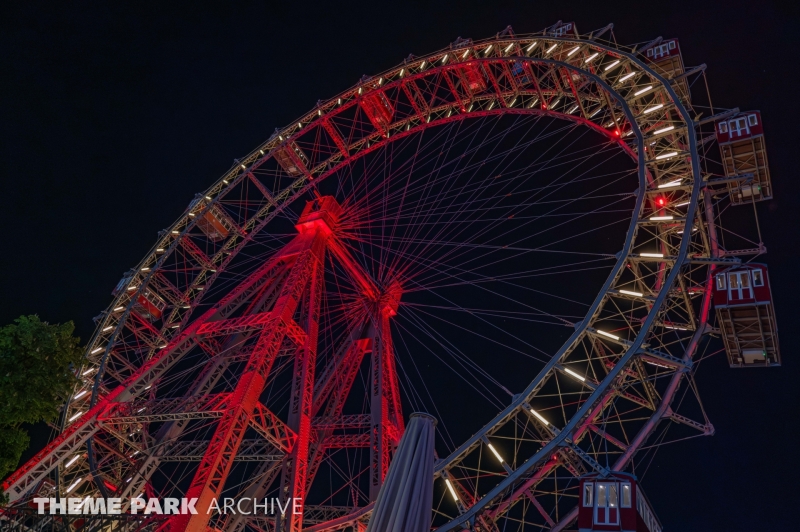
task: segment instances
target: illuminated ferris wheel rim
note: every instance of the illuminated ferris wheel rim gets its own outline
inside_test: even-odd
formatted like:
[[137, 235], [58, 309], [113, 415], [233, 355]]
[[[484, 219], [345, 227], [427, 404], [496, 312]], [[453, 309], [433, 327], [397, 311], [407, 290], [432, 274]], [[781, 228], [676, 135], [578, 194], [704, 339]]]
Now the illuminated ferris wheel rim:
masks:
[[[670, 286], [679, 272], [678, 266], [684, 261], [700, 184], [695, 136], [688, 112], [668, 82], [632, 54], [579, 39], [534, 36], [505, 39], [488, 39], [463, 48], [447, 49], [415, 59], [412, 63], [400, 65], [338, 95], [296, 121], [294, 125], [277, 132], [269, 141], [242, 160], [232, 173], [227, 174], [204, 194], [213, 198], [235, 182], [230, 178], [241, 179], [281, 149], [285, 149], [317, 122], [330, 119], [350, 106], [358, 105], [364, 86], [375, 85], [375, 78], [384, 92], [406, 81], [420, 79], [458, 65], [459, 59], [483, 63], [497, 62], [498, 58], [486, 57], [484, 51], [490, 46], [507, 50], [511, 47], [527, 48], [539, 40], [539, 48], [547, 50], [559, 45], [585, 46], [592, 50], [588, 55], [605, 53], [622, 61], [626, 60], [643, 71], [666, 93], [684, 121], [690, 152], [686, 154], [692, 161], [692, 184], [691, 203], [687, 211], [681, 252], [674, 260], [675, 265], [665, 286]], [[629, 258], [633, 238], [642, 210], [649, 178], [645, 161], [636, 154], [643, 152], [644, 142], [642, 131], [626, 99], [597, 75], [568, 62], [520, 55], [508, 55], [499, 60], [511, 62], [519, 61], [556, 65], [587, 76], [600, 84], [622, 107], [636, 141], [636, 148], [631, 147], [622, 137], [623, 126], [602, 127], [607, 118], [603, 112], [598, 120], [540, 107], [516, 108], [507, 106], [451, 114], [452, 106], [446, 104], [431, 110], [427, 121], [412, 117], [394, 124], [388, 128], [388, 135], [377, 132], [348, 148], [358, 150], [331, 167], [327, 162], [320, 164], [321, 173], [312, 181], [302, 175], [290, 188], [295, 191], [291, 199], [299, 198], [340, 168], [389, 143], [432, 126], [476, 116], [499, 115], [507, 113], [545, 115], [577, 122], [599, 132], [622, 147], [638, 164], [639, 185], [637, 201], [624, 247], [602, 290], [593, 303], [584, 321], [577, 325], [574, 333], [549, 363], [518, 398], [485, 427], [493, 427], [514, 411], [523, 407], [526, 398], [569, 349], [590, 327], [590, 317], [597, 311], [614, 279]], [[488, 431], [482, 430], [449, 456], [437, 462], [436, 469], [438, 475], [475, 445], [480, 445], [481, 437]], [[650, 327], [643, 326], [629, 350], [631, 354], [643, 343]], [[515, 99], [516, 94], [510, 92], [485, 96], [484, 100]], [[538, 453], [544, 458], [558, 444], [558, 437]], [[667, 290], [662, 290], [658, 295], [651, 315], [655, 316]], [[292, 201], [288, 200], [273, 211], [272, 218]], [[171, 230], [179, 228], [186, 219], [178, 221]], [[603, 56], [595, 58], [597, 64], [601, 64]], [[416, 72], [412, 73], [415, 65], [421, 65]], [[622, 64], [617, 64], [613, 70], [621, 69]], [[568, 426], [562, 432], [566, 436]]]
[[[278, 132], [224, 175], [171, 227], [126, 281], [127, 286], [110, 306], [87, 349], [89, 358], [100, 363], [92, 401], [97, 400], [104, 362], [133, 307], [137, 295], [197, 221], [236, 184], [251, 177], [255, 169], [291, 146], [311, 128], [329, 128], [329, 121], [348, 108], [361, 105], [363, 98], [402, 89], [404, 83], [456, 71], [466, 63], [492, 66], [521, 64], [525, 68], [561, 68], [590, 81], [621, 108], [622, 116], [608, 124], [610, 106], [585, 109], [583, 94], [564, 95], [548, 94], [546, 90], [503, 90], [498, 86], [471, 97], [426, 109], [426, 113], [399, 119], [354, 142], [297, 177], [292, 184], [275, 194], [264, 191], [271, 201], [229, 248], [220, 264], [204, 273], [185, 296], [194, 308], [225, 267], [250, 240], [290, 204], [345, 165], [396, 140], [440, 124], [472, 117], [511, 114], [545, 115], [577, 122], [598, 131], [623, 148], [638, 164], [639, 189], [626, 240], [607, 279], [583, 321], [579, 323], [570, 338], [524, 392], [482, 430], [435, 466], [439, 476], [482, 442], [483, 438], [513, 413], [525, 408], [528, 399], [550, 372], [559, 371], [559, 359], [586, 335], [614, 337], [592, 326], [621, 270], [629, 260], [660, 260], [671, 267], [660, 291], [653, 295], [652, 312], [626, 347], [628, 359], [640, 351], [658, 312], [687, 257], [701, 184], [696, 138], [692, 119], [671, 85], [633, 53], [585, 39], [536, 34], [526, 36], [498, 37], [477, 42], [464, 41], [453, 47], [409, 61], [361, 83], [318, 106], [288, 127]], [[634, 252], [635, 237], [642, 222], [647, 195], [664, 183], [654, 181], [648, 169], [653, 165], [671, 164], [678, 159], [685, 167], [680, 185], [691, 191], [678, 253], [672, 256], [646, 256]], [[509, 485], [558, 447], [583, 416], [577, 414], [546, 447], [508, 476], [507, 480], [440, 530], [454, 529], [489, 504]], [[636, 75], [626, 77], [640, 90], [649, 85], [644, 97], [663, 96], [667, 103], [641, 103], [645, 100], [630, 96], [629, 84], [619, 82], [620, 70], [637, 69]], [[650, 138], [676, 137], [672, 145], [648, 158], [637, 155], [645, 152], [645, 134]], [[583, 405], [584, 412], [594, 405], [625, 363], [622, 359]], [[653, 127], [666, 110], [674, 110], [680, 117], [659, 134]], [[182, 326], [191, 315], [186, 312]], [[546, 109], [541, 106], [549, 96]], [[671, 398], [662, 398], [669, 405]]]
[[[600, 75], [587, 71], [585, 67], [601, 64], [605, 57], [610, 57], [614, 72], [625, 66], [624, 60], [641, 69], [666, 94], [681, 117], [683, 125], [673, 125], [669, 130], [685, 130], [689, 149], [664, 154], [690, 160], [692, 193], [686, 216], [686, 228], [689, 228], [700, 188], [699, 167], [695, 135], [689, 114], [668, 82], [630, 52], [582, 39], [533, 34], [527, 36], [497, 37], [475, 42], [456, 49], [448, 48], [397, 66], [379, 75], [373, 76], [313, 109], [287, 127], [278, 130], [263, 144], [241, 159], [211, 187], [198, 195], [193, 203], [204, 208], [181, 216], [169, 229], [133, 271], [135, 276], [127, 279], [130, 286], [143, 287], [167, 255], [178, 246], [185, 233], [196, 225], [197, 217], [224, 196], [225, 191], [247, 177], [262, 164], [290, 146], [312, 126], [325, 127], [327, 121], [352, 106], [358, 106], [364, 87], [377, 84], [383, 91], [398, 87], [402, 82], [423, 78], [456, 67], [465, 61], [463, 52], [470, 52], [465, 62], [491, 63], [516, 61], [554, 65], [585, 75], [597, 82], [623, 109], [627, 121], [612, 127], [603, 112], [588, 118], [567, 112], [537, 106], [539, 95], [527, 94], [536, 100], [529, 107], [493, 106], [502, 99], [515, 99], [518, 95], [514, 90], [476, 96], [474, 100], [486, 102], [490, 108], [471, 108], [467, 111], [452, 113], [457, 105], [469, 102], [455, 102], [428, 109], [427, 119], [411, 117], [395, 122], [385, 133], [379, 130], [346, 146], [347, 157], [331, 156], [277, 194], [270, 194], [272, 201], [255, 229], [250, 230], [227, 254], [226, 265], [248, 241], [295, 200], [312, 190], [322, 181], [343, 167], [388, 144], [431, 127], [468, 118], [509, 114], [548, 116], [574, 122], [588, 127], [615, 142], [638, 164], [639, 198], [645, 197], [647, 185], [653, 181], [646, 164], [658, 163], [659, 155], [648, 161], [637, 156], [644, 151], [644, 139], [637, 118], [653, 118], [669, 108], [663, 104], [653, 111], [645, 109], [645, 115], [634, 116], [624, 97], [615, 91]], [[498, 50], [517, 45], [521, 50], [537, 44], [532, 53], [564, 43], [591, 50], [595, 57], [579, 66], [569, 62], [523, 55], [505, 55], [500, 58], [485, 56], [486, 47]], [[100, 324], [90, 345], [94, 346], [100, 333], [104, 331], [111, 347], [114, 335], [133, 305], [132, 293], [122, 292], [105, 311], [108, 317], [123, 304], [124, 312], [112, 330], [103, 331], [105, 322]], [[198, 304], [221, 270], [213, 268], [202, 289], [192, 294], [192, 304]], [[636, 228], [637, 213], [644, 205], [638, 199], [629, 231]], [[95, 347], [87, 351], [94, 358], [109, 351]], [[627, 260], [624, 248], [620, 253], [614, 271]], [[625, 140], [632, 135], [636, 139], [635, 147]], [[548, 54], [551, 58], [558, 54], [557, 50]], [[649, 95], [655, 94], [659, 89], [650, 89]], [[622, 134], [625, 124], [631, 128]]]

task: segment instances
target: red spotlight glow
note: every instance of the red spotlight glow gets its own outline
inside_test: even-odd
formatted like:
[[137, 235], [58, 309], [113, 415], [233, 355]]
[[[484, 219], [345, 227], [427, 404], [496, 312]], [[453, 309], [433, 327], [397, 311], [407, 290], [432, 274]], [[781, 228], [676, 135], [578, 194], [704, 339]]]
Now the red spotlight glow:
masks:
[[663, 197], [657, 197], [655, 201], [658, 206], [662, 207], [666, 205], [666, 199]]

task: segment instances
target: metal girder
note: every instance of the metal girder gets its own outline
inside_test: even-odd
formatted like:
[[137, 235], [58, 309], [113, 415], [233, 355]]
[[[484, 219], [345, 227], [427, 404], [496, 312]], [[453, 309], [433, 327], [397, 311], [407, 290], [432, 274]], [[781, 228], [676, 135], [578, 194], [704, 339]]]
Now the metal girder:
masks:
[[251, 427], [253, 428], [272, 445], [277, 449], [287, 454], [291, 452], [294, 448], [298, 438], [297, 433], [284, 423], [264, 405], [259, 402], [255, 405], [250, 422]]
[[388, 471], [391, 450], [397, 445], [402, 431], [402, 413], [399, 404], [399, 395], [391, 334], [389, 309], [385, 307], [380, 309], [380, 315], [375, 318], [377, 322], [373, 331], [372, 342], [370, 389], [370, 487], [369, 494], [371, 502], [376, 499]]
[[[324, 255], [325, 247], [316, 250], [307, 275], [307, 295], [303, 307], [304, 341], [299, 344], [295, 356], [287, 426], [296, 431], [297, 437], [295, 444], [283, 464], [281, 487], [280, 494], [287, 500], [305, 497], [309, 466], [309, 447], [312, 436], [312, 416], [314, 392], [314, 383], [317, 349], [319, 316], [323, 287]], [[303, 525], [303, 512], [298, 513], [292, 512], [276, 517], [276, 531], [300, 532]]]
[[197, 245], [192, 239], [193, 238], [187, 236], [187, 237], [180, 240], [181, 245], [188, 254], [197, 261], [200, 266], [205, 269], [213, 269], [214, 266], [210, 259]]
[[670, 408], [665, 412], [665, 417], [679, 423], [693, 428], [701, 432], [706, 435], [712, 435], [715, 433], [715, 429], [712, 424], [708, 423], [704, 424], [693, 420], [685, 416], [676, 413]]
[[[243, 439], [233, 461], [252, 462], [280, 462], [285, 457], [283, 453], [274, 453], [275, 449], [273, 445], [267, 441], [260, 439]], [[166, 452], [159, 457], [162, 462], [196, 462], [201, 460], [209, 444], [208, 440], [188, 440], [174, 443], [168, 446]]]
[[220, 417], [227, 407], [228, 392], [197, 397], [183, 397], [136, 402], [120, 403], [100, 417], [101, 421], [108, 425], [119, 424], [169, 421], [173, 420], [211, 418]]
[[371, 448], [371, 433], [363, 433], [361, 434], [356, 434], [336, 435], [328, 436], [324, 441], [324, 447], [331, 449], [356, 448]]
[[347, 146], [339, 133], [336, 129], [334, 125], [328, 120], [326, 119], [322, 121], [323, 128], [330, 135], [340, 152], [343, 157], [348, 157], [349, 154]]
[[346, 415], [344, 416], [313, 418], [312, 426], [315, 431], [325, 431], [337, 429], [347, 430], [348, 429], [356, 430], [361, 429], [369, 429], [371, 417], [369, 414], [358, 414], [354, 415]]
[[310, 230], [298, 235], [293, 242], [298, 243], [299, 253], [273, 310], [274, 322], [262, 331], [248, 362], [230, 398], [230, 407], [221, 418], [203, 459], [186, 494], [187, 498], [197, 497], [198, 514], [173, 516], [167, 524], [171, 530], [204, 531], [210, 517], [205, 511], [213, 499], [219, 497], [239, 446], [259, 404], [258, 400], [279, 350], [287, 333], [285, 322], [292, 318], [308, 282], [309, 275], [316, 266], [324, 246], [326, 236], [322, 231]]
[[[312, 414], [316, 416], [319, 411], [323, 411], [323, 417], [332, 418], [338, 418], [358, 373], [365, 354], [370, 348], [370, 338], [361, 338], [366, 332], [367, 324], [359, 324], [352, 328], [347, 342], [342, 348], [339, 354], [333, 358], [320, 377], [315, 392]], [[316, 438], [311, 444], [309, 452], [310, 459], [308, 482], [306, 493], [310, 488], [310, 484], [323, 460], [327, 449], [324, 442], [331, 436], [332, 430], [316, 430]]]

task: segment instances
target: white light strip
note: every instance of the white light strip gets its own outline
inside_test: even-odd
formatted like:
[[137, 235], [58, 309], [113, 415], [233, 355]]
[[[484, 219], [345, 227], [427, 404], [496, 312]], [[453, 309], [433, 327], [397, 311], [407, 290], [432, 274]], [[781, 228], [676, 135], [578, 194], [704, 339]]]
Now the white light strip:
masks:
[[648, 114], [653, 112], [664, 107], [664, 104], [659, 104], [657, 105], [644, 110], [643, 113], [644, 114]]
[[96, 368], [92, 367], [83, 372], [82, 375], [85, 376], [95, 371]]
[[459, 500], [454, 488], [451, 483], [449, 479], [445, 479], [446, 484], [452, 496], [457, 503]]
[[664, 324], [666, 325], [663, 325], [664, 328], [676, 330], [688, 330], [687, 328], [674, 326]]
[[680, 207], [684, 206], [689, 205], [689, 203], [691, 202], [687, 201], [675, 205], [675, 207]]
[[615, 340], [619, 340], [620, 339], [619, 336], [617, 336], [607, 332], [599, 330], [597, 330], [597, 333], [604, 336], [611, 338]]
[[571, 50], [567, 55], [567, 57], [571, 57], [573, 54], [579, 50], [580, 46], [577, 46]]
[[78, 478], [74, 483], [67, 488], [66, 493], [70, 493], [73, 489], [79, 485], [83, 479], [82, 478]]
[[98, 347], [91, 351], [91, 354], [95, 354], [99, 352], [104, 350], [104, 347]]
[[595, 53], [588, 57], [584, 62], [586, 64], [590, 63], [592, 61], [598, 56], [598, 52], [595, 52]]
[[681, 180], [679, 179], [664, 184], [658, 185], [659, 190], [660, 189], [665, 188], [669, 188], [678, 186], [681, 184]]
[[79, 411], [71, 417], [69, 418], [68, 422], [72, 422], [73, 421], [82, 415], [84, 413], [81, 411]]
[[603, 107], [601, 106], [592, 113], [589, 117], [590, 118], [592, 118], [593, 117], [603, 109]]
[[499, 461], [499, 462], [503, 463], [504, 460], [503, 459], [496, 449], [495, 449], [491, 443], [489, 443], [488, 446], [489, 448], [493, 453]]
[[445, 54], [442, 59], [442, 64], [445, 64], [448, 58], [449, 54]]
[[533, 409], [531, 407], [530, 411], [533, 415], [537, 417], [541, 422], [548, 426], [550, 425], [548, 421], [540, 414]]
[[652, 85], [650, 85], [634, 93], [635, 96], [638, 96], [647, 92], [651, 90], [652, 89]]
[[535, 41], [529, 45], [526, 50], [527, 52], [531, 52], [536, 45], [539, 42]]
[[114, 312], [118, 312], [124, 310], [124, 306], [120, 306], [113, 309]]
[[670, 153], [663, 154], [656, 157], [656, 160], [661, 160], [671, 158], [677, 155], [679, 153], [677, 152], [668, 152]]
[[88, 393], [88, 391], [87, 390], [83, 390], [77, 394], [73, 399], [74, 400], [76, 400], [82, 397]]
[[657, 130], [653, 132], [654, 135], [661, 134], [672, 130], [675, 129], [675, 126], [670, 126], [660, 129]]
[[652, 221], [660, 221], [673, 220], [674, 218], [673, 216], [669, 215], [665, 216], [653, 216], [649, 218]]
[[620, 83], [624, 82], [632, 77], [638, 73], [634, 71], [627, 74], [621, 78], [619, 80]]
[[619, 292], [623, 294], [639, 297], [643, 297], [643, 293], [632, 291], [621, 289], [620, 288]]
[[504, 51], [506, 53], [510, 51], [514, 44], [513, 42], [507, 46]]
[[578, 105], [574, 105], [568, 112], [568, 114], [572, 114], [575, 110], [577, 110], [579, 106]]
[[663, 253], [641, 253], [639, 254], [641, 257], [658, 258], [662, 258], [664, 257]]
[[583, 377], [575, 372], [567, 368], [564, 368], [564, 371], [570, 375], [583, 382], [586, 380], [585, 377]]
[[607, 71], [608, 71], [618, 65], [621, 62], [618, 60], [616, 60], [610, 64], [607, 66], [606, 66], [604, 70]]
[[466, 58], [468, 55], [470, 51], [468, 48], [462, 56], [462, 59], [466, 59]]
[[546, 53], [550, 53], [553, 50], [558, 46], [558, 43], [554, 43], [547, 51], [546, 49]]
[[73, 465], [80, 457], [81, 455], [79, 454], [77, 455], [76, 455], [68, 461], [65, 465], [65, 469], [67, 469]]
[[493, 44], [490, 44], [484, 51], [484, 53], [487, 54], [492, 50], [493, 46]]

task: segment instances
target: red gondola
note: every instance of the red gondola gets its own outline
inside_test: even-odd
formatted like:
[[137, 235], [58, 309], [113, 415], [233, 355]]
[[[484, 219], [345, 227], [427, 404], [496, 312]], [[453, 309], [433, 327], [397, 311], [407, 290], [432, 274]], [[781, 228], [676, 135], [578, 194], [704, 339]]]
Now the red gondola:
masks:
[[766, 264], [749, 263], [725, 269], [714, 274], [714, 298], [718, 322], [731, 367], [780, 366], [780, 359], [777, 326]]
[[728, 187], [732, 204], [739, 204], [772, 199], [771, 182], [765, 145], [764, 133], [759, 110], [737, 114], [716, 124], [716, 137], [720, 147], [725, 175], [729, 177], [741, 176], [752, 173], [752, 180], [742, 180], [729, 183]]
[[575, 38], [579, 37], [576, 26], [574, 22], [568, 22], [564, 23], [560, 22], [553, 27], [552, 27], [548, 33], [553, 36]]
[[275, 152], [275, 159], [286, 172], [292, 176], [298, 176], [307, 173], [308, 159], [304, 152], [293, 142], [289, 142], [285, 147]]
[[[650, 62], [657, 73], [669, 80], [677, 77], [684, 73], [685, 69], [678, 40], [674, 38], [663, 41], [659, 44], [648, 49], [645, 53], [646, 58]], [[681, 100], [687, 103], [690, 101], [690, 91], [685, 76], [673, 82], [676, 92]]]
[[391, 123], [394, 115], [394, 109], [385, 94], [381, 90], [377, 90], [364, 95], [360, 103], [362, 108], [369, 118], [377, 130], [386, 131]]
[[479, 63], [475, 62], [467, 62], [460, 65], [459, 71], [459, 77], [463, 86], [467, 88], [469, 93], [473, 95], [481, 92], [487, 89], [487, 82], [485, 76]]
[[146, 288], [140, 291], [136, 299], [136, 304], [133, 310], [143, 317], [152, 320], [156, 320], [161, 318], [167, 305], [166, 301], [149, 288]]
[[662, 528], [660, 523], [637, 481], [634, 475], [621, 472], [613, 472], [605, 476], [596, 473], [583, 476], [580, 481], [580, 501], [578, 517], [578, 532], [616, 531], [623, 532], [661, 532]]

